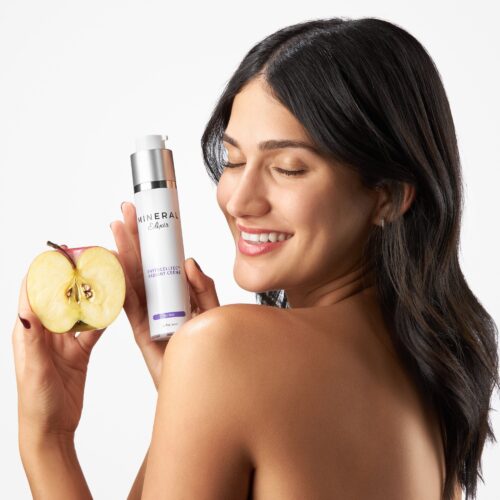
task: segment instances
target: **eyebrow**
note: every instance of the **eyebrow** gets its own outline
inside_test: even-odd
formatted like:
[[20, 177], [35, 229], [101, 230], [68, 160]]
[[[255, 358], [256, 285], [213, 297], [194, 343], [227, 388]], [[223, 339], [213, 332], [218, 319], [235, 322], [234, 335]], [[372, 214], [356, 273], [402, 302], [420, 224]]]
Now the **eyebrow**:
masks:
[[[261, 151], [268, 150], [273, 150], [287, 148], [303, 148], [308, 150], [318, 155], [322, 155], [321, 154], [318, 149], [312, 145], [306, 142], [294, 140], [269, 140], [258, 143], [258, 146]], [[241, 148], [236, 140], [232, 138], [224, 132], [222, 137], [223, 141], [227, 142], [238, 148]]]

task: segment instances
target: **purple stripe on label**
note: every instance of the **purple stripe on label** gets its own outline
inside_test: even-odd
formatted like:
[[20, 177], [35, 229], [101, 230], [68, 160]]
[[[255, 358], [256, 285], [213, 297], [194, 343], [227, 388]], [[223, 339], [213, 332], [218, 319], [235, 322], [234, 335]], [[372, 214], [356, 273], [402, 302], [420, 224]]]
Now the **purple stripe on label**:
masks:
[[158, 314], [153, 315], [153, 319], [156, 320], [164, 318], [175, 317], [181, 317], [186, 315], [185, 311], [172, 311], [174, 312], [169, 312]]

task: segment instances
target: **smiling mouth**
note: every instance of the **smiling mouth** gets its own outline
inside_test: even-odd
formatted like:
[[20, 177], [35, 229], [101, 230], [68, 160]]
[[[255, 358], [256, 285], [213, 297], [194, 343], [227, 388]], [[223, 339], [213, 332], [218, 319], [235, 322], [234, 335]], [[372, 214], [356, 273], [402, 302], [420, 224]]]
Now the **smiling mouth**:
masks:
[[291, 238], [294, 235], [290, 234], [277, 232], [259, 233], [253, 233], [242, 231], [241, 230], [239, 235], [246, 243], [259, 245], [265, 243], [275, 243], [284, 241]]
[[293, 236], [289, 235], [284, 238], [280, 240], [272, 241], [271, 240], [261, 241], [248, 240], [246, 239], [240, 234], [240, 236], [245, 242], [246, 243], [253, 245], [259, 246], [260, 245], [271, 244], [276, 243], [280, 243], [289, 239]]
[[280, 240], [274, 241], [248, 241], [243, 238], [243, 234], [240, 233], [237, 243], [237, 247], [240, 253], [244, 255], [251, 256], [256, 256], [269, 253], [282, 247], [293, 235], [288, 235], [284, 238]]

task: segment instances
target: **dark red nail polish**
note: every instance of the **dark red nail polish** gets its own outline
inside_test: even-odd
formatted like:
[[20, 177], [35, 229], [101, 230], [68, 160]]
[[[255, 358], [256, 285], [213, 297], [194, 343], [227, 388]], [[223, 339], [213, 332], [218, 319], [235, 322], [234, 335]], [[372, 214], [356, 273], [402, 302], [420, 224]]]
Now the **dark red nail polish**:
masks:
[[195, 264], [200, 271], [200, 272], [204, 273], [203, 272], [201, 268], [195, 259], [193, 258]]
[[29, 329], [31, 328], [31, 325], [29, 321], [21, 317], [18, 312], [18, 316], [24, 327], [24, 328]]

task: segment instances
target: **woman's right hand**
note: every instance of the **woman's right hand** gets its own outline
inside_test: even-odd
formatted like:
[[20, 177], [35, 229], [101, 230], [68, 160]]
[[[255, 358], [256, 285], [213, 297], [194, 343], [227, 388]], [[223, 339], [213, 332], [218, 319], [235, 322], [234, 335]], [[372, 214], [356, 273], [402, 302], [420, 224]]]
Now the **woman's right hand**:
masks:
[[[123, 202], [122, 207], [123, 221], [113, 221], [110, 225], [116, 244], [118, 252], [113, 251], [121, 263], [124, 270], [127, 290], [124, 305], [124, 309], [132, 328], [135, 340], [141, 351], [156, 388], [158, 388], [160, 378], [164, 352], [168, 341], [153, 341], [150, 337], [150, 331], [140, 249], [135, 205], [130, 202]], [[192, 318], [207, 310], [220, 305], [213, 280], [202, 272], [193, 258], [185, 259], [185, 270], [189, 285], [192, 314]]]

